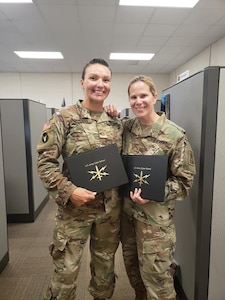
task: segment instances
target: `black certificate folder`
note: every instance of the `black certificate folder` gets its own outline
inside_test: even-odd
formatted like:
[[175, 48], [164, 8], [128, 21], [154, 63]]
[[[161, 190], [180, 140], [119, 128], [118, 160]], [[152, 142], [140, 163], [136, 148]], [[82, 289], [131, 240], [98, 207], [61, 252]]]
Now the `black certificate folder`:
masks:
[[161, 202], [164, 200], [165, 192], [165, 185], [167, 177], [168, 161], [168, 156], [164, 155], [124, 155], [123, 158], [124, 165], [129, 179], [129, 183], [121, 187], [121, 191], [124, 196], [129, 196], [129, 192], [134, 190], [136, 188], [141, 188], [142, 190], [141, 196], [142, 198], [154, 201]]
[[82, 187], [92, 191], [100, 193], [104, 191], [124, 184], [128, 182], [128, 178], [117, 146], [116, 144], [111, 144], [106, 146], [74, 155], [65, 159], [68, 169], [71, 180], [76, 186]]

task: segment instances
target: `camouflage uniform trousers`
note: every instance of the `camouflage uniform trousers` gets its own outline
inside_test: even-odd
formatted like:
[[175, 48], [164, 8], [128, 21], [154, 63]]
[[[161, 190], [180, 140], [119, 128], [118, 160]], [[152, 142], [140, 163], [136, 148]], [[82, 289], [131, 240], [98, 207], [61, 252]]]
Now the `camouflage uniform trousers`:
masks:
[[76, 299], [77, 277], [79, 272], [81, 260], [84, 248], [87, 241], [90, 235], [91, 271], [91, 280], [89, 286], [89, 291], [92, 296], [96, 298], [111, 298], [115, 285], [115, 276], [114, 269], [115, 253], [118, 247], [119, 241], [120, 215], [120, 208], [115, 206], [110, 213], [105, 213], [104, 208], [96, 210], [88, 208], [74, 208], [70, 210], [59, 207], [56, 216], [56, 226], [54, 231], [53, 244], [49, 247], [55, 268], [51, 281], [43, 300], [72, 300]]
[[143, 292], [145, 291], [145, 287], [142, 280], [139, 269], [138, 255], [137, 250], [137, 245], [135, 235], [134, 219], [127, 214], [123, 212], [122, 211], [121, 224], [121, 239], [123, 255], [126, 270], [129, 280], [129, 281], [133, 289], [137, 292]]
[[[129, 233], [129, 239], [122, 238], [123, 248], [123, 254], [127, 272], [132, 286], [135, 288], [140, 280], [140, 274], [147, 291], [147, 300], [176, 300], [176, 295], [173, 278], [170, 272], [170, 266], [172, 262], [175, 248], [176, 236], [174, 224], [167, 227], [163, 227], [147, 224], [131, 217], [124, 213], [122, 216], [121, 227], [122, 236]], [[126, 223], [128, 217], [129, 223]], [[139, 267], [140, 273], [138, 271], [138, 265]], [[138, 256], [138, 261], [135, 262]], [[123, 219], [125, 214], [125, 220]]]

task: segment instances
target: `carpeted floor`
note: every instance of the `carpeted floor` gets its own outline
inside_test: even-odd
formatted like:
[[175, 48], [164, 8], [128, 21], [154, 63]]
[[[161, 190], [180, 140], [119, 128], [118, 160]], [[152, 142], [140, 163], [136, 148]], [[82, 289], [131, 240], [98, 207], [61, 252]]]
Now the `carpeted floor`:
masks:
[[[0, 276], [0, 300], [42, 300], [42, 296], [50, 279], [53, 268], [52, 262], [48, 250], [48, 246], [52, 239], [52, 235], [55, 211], [55, 205], [53, 201], [49, 201], [39, 215], [34, 223], [16, 224], [8, 224], [9, 248], [9, 253], [10, 261]], [[118, 278], [115, 291], [112, 300], [130, 300], [134, 299], [134, 293], [129, 284], [125, 271], [120, 248], [119, 247], [116, 257], [116, 271]], [[81, 269], [79, 274], [77, 294], [76, 300], [93, 300], [87, 289], [90, 277], [89, 266], [89, 256], [88, 247], [86, 247], [82, 262]]]
[[[49, 282], [53, 269], [53, 265], [47, 248], [52, 240], [52, 235], [54, 222], [54, 218], [56, 207], [54, 201], [48, 201], [46, 205], [41, 212], [34, 223], [30, 223], [8, 224], [9, 250], [9, 263], [0, 275], [0, 300], [42, 300], [43, 294]], [[114, 294], [111, 300], [134, 300], [135, 296], [133, 290], [129, 284], [125, 270], [121, 252], [121, 247], [119, 247], [116, 256], [116, 272], [118, 277]], [[90, 258], [87, 244], [84, 254], [78, 279], [77, 300], [93, 300], [87, 289], [90, 277], [89, 264]]]

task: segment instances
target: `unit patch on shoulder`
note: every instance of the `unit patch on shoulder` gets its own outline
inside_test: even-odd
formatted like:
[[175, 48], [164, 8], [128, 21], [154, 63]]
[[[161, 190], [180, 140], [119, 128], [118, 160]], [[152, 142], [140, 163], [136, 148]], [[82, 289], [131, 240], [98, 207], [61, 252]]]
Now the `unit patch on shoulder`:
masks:
[[43, 132], [42, 135], [42, 141], [43, 143], [47, 143], [49, 139], [48, 133], [47, 132]]
[[44, 124], [43, 127], [40, 139], [38, 145], [38, 150], [41, 150], [48, 149], [53, 146], [54, 142], [54, 135], [52, 123], [52, 120], [50, 120], [50, 121]]

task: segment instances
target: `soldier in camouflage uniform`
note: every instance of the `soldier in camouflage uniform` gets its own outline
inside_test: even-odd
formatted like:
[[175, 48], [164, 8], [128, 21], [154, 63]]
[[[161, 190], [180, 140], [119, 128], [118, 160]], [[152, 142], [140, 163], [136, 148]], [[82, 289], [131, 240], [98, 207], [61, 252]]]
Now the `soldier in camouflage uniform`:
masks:
[[46, 189], [57, 204], [53, 242], [49, 249], [54, 263], [55, 269], [51, 282], [44, 297], [45, 300], [75, 300], [77, 279], [84, 247], [90, 236], [91, 268], [91, 278], [89, 290], [94, 299], [106, 299], [112, 296], [115, 284], [114, 259], [119, 242], [119, 230], [121, 207], [121, 201], [118, 194], [118, 188], [111, 189], [99, 194], [74, 185], [70, 180], [66, 165], [60, 170], [58, 159], [61, 154], [64, 159], [75, 153], [78, 153], [115, 143], [121, 151], [122, 143], [122, 125], [119, 119], [108, 116], [103, 109], [103, 104], [110, 91], [111, 81], [111, 71], [105, 61], [101, 59], [93, 59], [84, 68], [81, 81], [81, 85], [84, 91], [84, 101], [80, 100], [74, 105], [60, 109], [44, 128], [37, 148], [38, 154], [38, 173]]
[[165, 113], [156, 113], [154, 109], [154, 105], [157, 99], [157, 94], [154, 84], [151, 79], [145, 76], [137, 76], [129, 83], [128, 92], [130, 105], [137, 118], [125, 120], [123, 135], [123, 154], [136, 155], [168, 155], [169, 163], [169, 173], [165, 188], [165, 195], [164, 202], [157, 202], [152, 199], [143, 199], [141, 196], [141, 189], [136, 189], [130, 192], [130, 197], [125, 198], [123, 207], [121, 227], [121, 237], [124, 259], [127, 272], [132, 287], [137, 290], [139, 285], [142, 290], [142, 279], [147, 292], [147, 296], [142, 292], [142, 299], [155, 300], [176, 300], [173, 278], [169, 271], [173, 258], [175, 248], [176, 236], [173, 218], [174, 214], [175, 200], [184, 200], [188, 195], [188, 190], [192, 187], [195, 170], [195, 164], [193, 152], [184, 130], [166, 118]]

